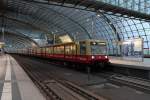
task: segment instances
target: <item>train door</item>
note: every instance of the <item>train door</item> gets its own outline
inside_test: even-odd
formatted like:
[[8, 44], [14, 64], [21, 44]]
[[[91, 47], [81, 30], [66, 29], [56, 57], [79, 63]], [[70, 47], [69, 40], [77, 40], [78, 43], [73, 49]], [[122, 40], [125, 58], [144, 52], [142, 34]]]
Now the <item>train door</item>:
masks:
[[75, 54], [76, 56], [76, 48], [74, 43], [70, 44], [66, 44], [65, 47], [65, 58], [69, 60], [73, 60], [74, 56]]
[[81, 41], [79, 42], [79, 46], [78, 50], [79, 48], [78, 52], [79, 50], [78, 60], [82, 63], [88, 62], [88, 56], [89, 52], [88, 47], [88, 42], [86, 41]]
[[88, 53], [87, 46], [87, 42], [85, 41], [83, 41], [79, 43], [80, 45], [79, 52], [80, 50], [80, 55], [87, 55]]

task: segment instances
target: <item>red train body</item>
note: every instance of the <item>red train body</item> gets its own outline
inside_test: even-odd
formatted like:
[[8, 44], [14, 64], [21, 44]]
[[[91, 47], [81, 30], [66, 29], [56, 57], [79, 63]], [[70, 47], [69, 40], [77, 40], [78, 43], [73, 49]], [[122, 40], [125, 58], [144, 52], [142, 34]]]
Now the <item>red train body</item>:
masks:
[[[48, 46], [36, 48], [23, 49], [16, 53], [33, 56], [45, 58], [56, 60], [57, 60], [69, 63], [76, 64], [80, 64], [92, 66], [104, 66], [104, 65], [109, 63], [109, 59], [107, 55], [106, 54], [106, 43], [105, 41], [95, 40], [86, 40], [84, 41], [76, 42], [60, 44]], [[95, 52], [91, 52], [95, 50]], [[93, 49], [92, 47], [93, 45]]]

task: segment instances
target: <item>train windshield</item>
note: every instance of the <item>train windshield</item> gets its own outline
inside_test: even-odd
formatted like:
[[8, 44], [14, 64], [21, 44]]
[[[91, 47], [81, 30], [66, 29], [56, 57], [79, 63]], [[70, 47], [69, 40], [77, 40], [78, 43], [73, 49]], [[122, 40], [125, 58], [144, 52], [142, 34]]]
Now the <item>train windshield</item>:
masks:
[[91, 42], [91, 54], [94, 55], [103, 54], [101, 55], [106, 55], [107, 51], [106, 42]]

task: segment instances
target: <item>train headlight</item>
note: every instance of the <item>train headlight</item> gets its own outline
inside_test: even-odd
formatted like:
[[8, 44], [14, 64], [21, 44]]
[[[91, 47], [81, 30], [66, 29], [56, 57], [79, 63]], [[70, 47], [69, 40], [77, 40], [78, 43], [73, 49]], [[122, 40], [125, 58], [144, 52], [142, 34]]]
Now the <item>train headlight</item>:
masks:
[[105, 58], [108, 58], [108, 56], [105, 56]]
[[93, 59], [95, 59], [95, 56], [90, 57]]

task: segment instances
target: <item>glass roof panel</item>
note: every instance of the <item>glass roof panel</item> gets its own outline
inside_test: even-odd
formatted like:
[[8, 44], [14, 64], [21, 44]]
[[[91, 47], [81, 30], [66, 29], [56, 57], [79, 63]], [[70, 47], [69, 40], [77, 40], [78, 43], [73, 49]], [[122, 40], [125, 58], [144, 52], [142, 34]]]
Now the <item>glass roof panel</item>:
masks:
[[97, 0], [95, 1], [100, 1], [110, 4], [121, 7], [132, 10], [137, 11], [143, 13], [150, 14], [150, 0]]

